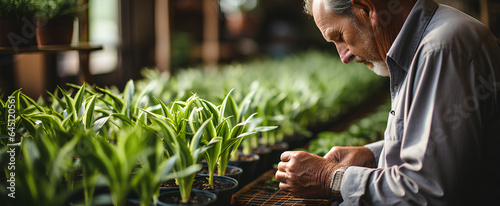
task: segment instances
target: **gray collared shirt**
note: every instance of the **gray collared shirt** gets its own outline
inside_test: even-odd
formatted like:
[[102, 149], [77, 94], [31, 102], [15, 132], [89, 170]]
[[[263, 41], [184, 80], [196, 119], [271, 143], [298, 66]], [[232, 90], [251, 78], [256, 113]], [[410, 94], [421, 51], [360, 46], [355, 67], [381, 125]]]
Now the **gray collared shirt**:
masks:
[[494, 35], [481, 23], [457, 10], [443, 5], [439, 5], [431, 0], [419, 0], [415, 5], [387, 55], [387, 62], [391, 76], [390, 82], [391, 88], [392, 110], [389, 114], [384, 140], [366, 146], [373, 152], [378, 162], [378, 168], [349, 167], [343, 177], [341, 191], [344, 201], [343, 205], [489, 205], [493, 202], [499, 203], [500, 187], [500, 44]]

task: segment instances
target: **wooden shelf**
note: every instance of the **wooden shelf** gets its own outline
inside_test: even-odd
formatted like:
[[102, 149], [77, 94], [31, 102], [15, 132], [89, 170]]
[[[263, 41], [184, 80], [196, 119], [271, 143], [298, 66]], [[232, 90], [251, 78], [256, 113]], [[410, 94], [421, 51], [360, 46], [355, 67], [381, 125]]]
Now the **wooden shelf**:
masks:
[[4, 54], [9, 55], [24, 53], [47, 52], [54, 52], [75, 51], [84, 51], [88, 52], [92, 51], [101, 50], [103, 49], [103, 47], [99, 45], [93, 45], [86, 43], [79, 43], [81, 44], [67, 45], [51, 45], [36, 47], [38, 46], [23, 47], [19, 47], [15, 48], [11, 47], [0, 47], [0, 54]]
[[[76, 43], [78, 44], [64, 45], [49, 45], [45, 46], [15, 47], [0, 47], [0, 56], [11, 56], [20, 54], [31, 53], [52, 53], [72, 51], [78, 51], [79, 55], [79, 72], [78, 76], [80, 85], [85, 82], [92, 83], [92, 76], [89, 68], [90, 64], [89, 60], [90, 52], [104, 49], [101, 45], [94, 45], [87, 43]], [[45, 78], [49, 84], [54, 84], [54, 81], [57, 77], [57, 72], [55, 68], [47, 68], [47, 73]], [[13, 72], [9, 72], [9, 77], [3, 77], [9, 79], [14, 79]], [[16, 84], [13, 80], [8, 84]], [[57, 85], [50, 85], [54, 87]], [[13, 69], [13, 67], [10, 68]]]

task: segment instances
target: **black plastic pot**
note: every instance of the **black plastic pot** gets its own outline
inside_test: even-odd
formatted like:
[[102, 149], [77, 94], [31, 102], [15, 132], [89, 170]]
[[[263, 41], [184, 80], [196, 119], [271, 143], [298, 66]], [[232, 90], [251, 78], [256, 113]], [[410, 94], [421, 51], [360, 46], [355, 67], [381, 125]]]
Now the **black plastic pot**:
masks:
[[[214, 205], [221, 206], [230, 205], [231, 203], [232, 196], [237, 190], [238, 185], [238, 181], [236, 179], [226, 176], [214, 176], [214, 181], [218, 181], [218, 182], [231, 184], [232, 186], [225, 189], [216, 189], [204, 190], [210, 192], [211, 192], [217, 195], [217, 199], [214, 204]], [[199, 176], [195, 178], [195, 182], [199, 181], [208, 183], [207, 177], [205, 176]]]
[[258, 177], [267, 171], [272, 167], [271, 161], [269, 160], [271, 156], [271, 148], [269, 147], [259, 146], [258, 148], [253, 150], [254, 153], [258, 155], [259, 155], [259, 160], [257, 164], [257, 167], [255, 172], [255, 176]]
[[[99, 185], [95, 187], [93, 194], [92, 201], [91, 205], [99, 205], [108, 206], [106, 205], [112, 206], [113, 204], [110, 188], [108, 186], [104, 185]], [[72, 205], [84, 205], [85, 201], [84, 194], [83, 190], [80, 189], [80, 190], [76, 192], [70, 197], [68, 202], [65, 204]], [[137, 200], [138, 198], [139, 198], [135, 191], [130, 191], [128, 195], [127, 194], [127, 198], [125, 206], [130, 206], [139, 205], [140, 201]]]
[[308, 145], [308, 144], [311, 139], [312, 138], [307, 137], [303, 135], [296, 135], [292, 136], [285, 136], [283, 141], [287, 142], [289, 146], [289, 149], [302, 148], [306, 145]]
[[[225, 176], [231, 177], [235, 179], [239, 182], [242, 175], [245, 170], [242, 169], [242, 168], [235, 166], [228, 165], [226, 168], [226, 174], [228, 170], [229, 171], [236, 170], [236, 172], [224, 175]], [[198, 172], [197, 175], [200, 176], [208, 176], [208, 172], [206, 173], [202, 173]], [[208, 171], [208, 166], [204, 165], [202, 170]], [[216, 167], [216, 171], [217, 173], [217, 169]]]
[[162, 206], [199, 206], [216, 205], [215, 203], [217, 199], [217, 195], [213, 193], [208, 191], [202, 190], [192, 189], [190, 197], [190, 201], [191, 199], [195, 199], [201, 202], [196, 203], [179, 203], [170, 200], [181, 199], [181, 196], [180, 191], [178, 187], [171, 187], [169, 188], [161, 188], [160, 194], [159, 196], [157, 205]]
[[[239, 189], [243, 187], [255, 179], [256, 179], [255, 174], [256, 168], [260, 157], [256, 154], [252, 154], [248, 155], [242, 155], [248, 158], [245, 159], [252, 159], [250, 160], [230, 160], [229, 165], [240, 167], [243, 171], [243, 173], [238, 181], [239, 181]], [[240, 157], [242, 156], [241, 154]]]
[[272, 146], [271, 147], [271, 151], [270, 160], [269, 160], [272, 167], [275, 164], [279, 163], [281, 161], [280, 158], [282, 153], [289, 149], [289, 144], [286, 142], [278, 142]]

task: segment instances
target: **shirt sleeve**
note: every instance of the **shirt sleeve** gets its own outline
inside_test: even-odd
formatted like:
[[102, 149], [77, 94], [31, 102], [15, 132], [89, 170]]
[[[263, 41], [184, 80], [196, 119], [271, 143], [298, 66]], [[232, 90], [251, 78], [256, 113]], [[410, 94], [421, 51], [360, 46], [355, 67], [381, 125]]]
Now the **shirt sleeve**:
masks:
[[370, 149], [373, 154], [375, 159], [376, 165], [378, 165], [378, 163], [381, 153], [382, 150], [384, 145], [384, 141], [382, 140], [368, 144], [363, 147]]
[[359, 167], [350, 167], [344, 174], [341, 187], [341, 191], [344, 201], [343, 205], [438, 205], [449, 204], [453, 198], [460, 198], [467, 195], [466, 191], [471, 191], [467, 186], [478, 180], [470, 174], [471, 168], [476, 168], [476, 161], [482, 157], [481, 148], [483, 144], [480, 139], [483, 135], [484, 126], [481, 120], [487, 115], [483, 107], [490, 101], [485, 95], [478, 95], [478, 79], [482, 76], [490, 76], [487, 71], [483, 70], [476, 60], [469, 58], [459, 51], [436, 47], [436, 50], [421, 51], [418, 55], [420, 61], [414, 63], [407, 76], [407, 80], [403, 98], [404, 102], [396, 112], [397, 135], [395, 139], [385, 140], [384, 152], [399, 154], [394, 156], [386, 156], [388, 163], [382, 168], [374, 169]]

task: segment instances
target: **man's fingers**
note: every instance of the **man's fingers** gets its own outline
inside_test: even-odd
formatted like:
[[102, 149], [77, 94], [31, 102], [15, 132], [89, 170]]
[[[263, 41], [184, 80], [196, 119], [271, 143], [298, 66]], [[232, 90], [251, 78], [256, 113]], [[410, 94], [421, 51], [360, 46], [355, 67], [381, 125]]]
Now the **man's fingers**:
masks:
[[283, 182], [280, 182], [279, 184], [279, 188], [284, 191], [289, 191], [290, 187], [289, 185]]
[[291, 158], [291, 153], [287, 151], [286, 151], [282, 153], [280, 157], [281, 161], [284, 162], [288, 162]]
[[277, 166], [278, 171], [285, 172], [286, 172], [286, 163], [284, 162], [279, 162]]
[[339, 157], [338, 152], [339, 154], [338, 147], [332, 147], [328, 153], [323, 157], [326, 159], [328, 159], [334, 161], [339, 161]]
[[277, 171], [275, 175], [276, 179], [281, 182], [280, 184], [281, 186], [281, 183], [286, 183], [286, 179], [287, 179], [286, 173], [281, 171]]

